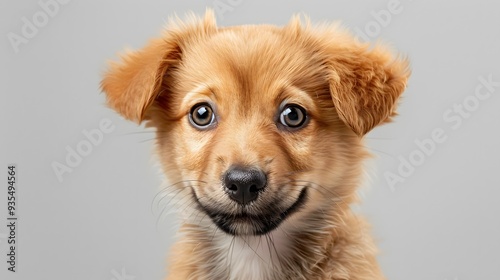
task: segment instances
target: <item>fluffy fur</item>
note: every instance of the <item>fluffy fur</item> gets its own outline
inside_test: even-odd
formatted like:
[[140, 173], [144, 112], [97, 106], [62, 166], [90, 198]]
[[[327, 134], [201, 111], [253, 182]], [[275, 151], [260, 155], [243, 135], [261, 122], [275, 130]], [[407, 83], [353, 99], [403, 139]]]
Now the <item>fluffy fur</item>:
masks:
[[[379, 45], [372, 47], [358, 41], [337, 25], [324, 24], [314, 26], [295, 17], [284, 27], [266, 25], [225, 27], [217, 27], [213, 13], [208, 10], [203, 19], [192, 16], [186, 21], [172, 20], [163, 35], [138, 51], [126, 53], [119, 62], [111, 65], [102, 82], [108, 104], [127, 119], [156, 128], [156, 146], [161, 165], [170, 182], [164, 190], [184, 202], [177, 205], [183, 213], [180, 239], [171, 252], [168, 279], [306, 279], [363, 280], [384, 279], [376, 261], [376, 251], [365, 222], [350, 210], [350, 206], [356, 199], [356, 191], [362, 176], [362, 163], [369, 155], [363, 145], [362, 137], [375, 126], [388, 121], [394, 116], [398, 98], [405, 88], [409, 74], [407, 60], [394, 57], [386, 47]], [[267, 176], [267, 187], [252, 204], [242, 207], [230, 199], [223, 190], [221, 176], [233, 164], [259, 167]], [[302, 204], [273, 230], [264, 234], [256, 234], [259, 227], [257, 220], [237, 224], [231, 222], [232, 235], [220, 230], [208, 213], [213, 210], [233, 215], [245, 211], [257, 216], [268, 212], [262, 219], [272, 219], [288, 210], [303, 195], [304, 199]], [[292, 131], [280, 129], [275, 118], [282, 103], [298, 104], [306, 109], [309, 121], [303, 128]], [[188, 118], [191, 108], [200, 101], [214, 104], [217, 123], [213, 129], [201, 130], [192, 127]]]

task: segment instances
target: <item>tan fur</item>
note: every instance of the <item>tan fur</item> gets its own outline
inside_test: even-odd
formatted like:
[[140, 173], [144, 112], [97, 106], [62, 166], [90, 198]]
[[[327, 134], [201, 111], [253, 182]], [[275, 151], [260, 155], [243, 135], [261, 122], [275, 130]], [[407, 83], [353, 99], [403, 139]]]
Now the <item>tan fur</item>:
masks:
[[[371, 47], [357, 41], [348, 33], [336, 25], [312, 26], [308, 21], [303, 25], [296, 16], [283, 28], [265, 25], [218, 28], [211, 10], [207, 12], [204, 19], [192, 18], [186, 22], [172, 21], [161, 38], [153, 40], [144, 49], [126, 54], [120, 63], [112, 64], [102, 83], [109, 105], [126, 118], [138, 122], [145, 121], [157, 130], [157, 150], [163, 169], [171, 184], [164, 189], [176, 197], [181, 212], [185, 212], [181, 228], [181, 237], [172, 250], [169, 268], [169, 279], [316, 279], [353, 280], [384, 279], [376, 261], [376, 251], [365, 222], [351, 211], [350, 206], [356, 199], [356, 190], [362, 178], [362, 161], [370, 155], [363, 148], [362, 136], [379, 124], [389, 121], [394, 116], [398, 98], [404, 90], [409, 74], [407, 61], [394, 58], [384, 46]], [[231, 236], [219, 230], [196, 204], [214, 207], [236, 212], [238, 208], [222, 191], [221, 174], [233, 164], [258, 166], [268, 174], [268, 187], [249, 208], [256, 213], [272, 204], [279, 209], [286, 209], [296, 201], [301, 190], [308, 189], [306, 203], [272, 232], [262, 236], [252, 236], [251, 228], [238, 228], [242, 234]], [[282, 131], [275, 125], [278, 108], [284, 100], [300, 105], [307, 109], [310, 122], [298, 131]], [[199, 131], [190, 125], [187, 117], [191, 107], [201, 101], [210, 101], [216, 105], [217, 125], [214, 129]], [[262, 254], [251, 260], [256, 264], [255, 275], [237, 275], [229, 270], [238, 267], [232, 264], [239, 252], [224, 251], [227, 239], [231, 248], [247, 246], [256, 254]], [[274, 250], [268, 253], [258, 251], [261, 240]]]

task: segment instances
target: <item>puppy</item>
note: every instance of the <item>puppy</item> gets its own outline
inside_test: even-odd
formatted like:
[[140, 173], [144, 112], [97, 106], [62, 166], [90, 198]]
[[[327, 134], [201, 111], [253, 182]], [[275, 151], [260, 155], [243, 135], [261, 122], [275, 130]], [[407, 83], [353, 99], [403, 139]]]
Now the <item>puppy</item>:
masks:
[[355, 280], [384, 279], [376, 260], [376, 250], [368, 232], [367, 224], [349, 208], [356, 199], [356, 190], [363, 177], [362, 163], [369, 155], [363, 145], [362, 137], [377, 125], [387, 122], [394, 116], [398, 99], [405, 89], [410, 72], [407, 60], [394, 57], [384, 46], [369, 47], [336, 25], [312, 25], [295, 17], [284, 27], [261, 25], [217, 27], [212, 10], [208, 10], [202, 19], [193, 16], [186, 21], [172, 20], [162, 36], [149, 42], [143, 49], [125, 54], [118, 63], [112, 63], [102, 82], [108, 104], [125, 118], [155, 128], [157, 153], [162, 169], [169, 181], [164, 191], [183, 203], [176, 204], [182, 214], [181, 236], [171, 252], [168, 279], [240, 279], [244, 280], [313, 279]]

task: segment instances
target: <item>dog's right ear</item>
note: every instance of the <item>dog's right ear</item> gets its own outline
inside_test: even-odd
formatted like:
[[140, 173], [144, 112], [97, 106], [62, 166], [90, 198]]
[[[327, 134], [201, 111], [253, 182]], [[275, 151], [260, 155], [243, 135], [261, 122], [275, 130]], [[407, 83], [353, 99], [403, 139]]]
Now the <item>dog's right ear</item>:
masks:
[[182, 58], [183, 48], [188, 45], [190, 41], [198, 39], [213, 33], [217, 28], [215, 18], [213, 11], [208, 9], [203, 19], [196, 18], [192, 14], [186, 23], [177, 19], [171, 20], [162, 38], [151, 40], [148, 45], [138, 51], [128, 52], [121, 56], [121, 62], [112, 62], [101, 83], [101, 89], [105, 92], [108, 105], [127, 119], [135, 122], [140, 123], [145, 119], [145, 113], [150, 106], [161, 92], [160, 88], [162, 83], [163, 78], [168, 69], [179, 63]]

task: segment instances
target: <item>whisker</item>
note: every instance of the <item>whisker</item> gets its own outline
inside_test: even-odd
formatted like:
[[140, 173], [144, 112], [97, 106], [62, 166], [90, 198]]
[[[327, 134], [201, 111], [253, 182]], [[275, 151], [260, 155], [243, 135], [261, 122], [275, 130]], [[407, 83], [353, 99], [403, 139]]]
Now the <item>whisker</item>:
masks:
[[375, 137], [365, 137], [367, 136], [363, 137], [366, 139], [375, 140], [396, 140], [396, 138], [392, 137], [391, 138]]
[[[186, 188], [176, 194], [174, 197], [181, 193], [183, 193], [184, 197], [183, 197], [178, 200], [172, 205], [171, 206], [172, 197], [171, 199], [168, 203], [163, 206], [157, 220], [157, 226], [161, 219], [171, 213], [172, 212], [165, 213], [166, 210], [169, 209], [173, 212], [180, 213], [184, 213], [187, 209], [191, 209], [196, 210], [194, 209], [196, 208], [191, 208], [192, 205], [196, 204], [196, 201], [192, 199], [191, 195], [190, 197], [190, 192], [185, 191], [190, 189]], [[197, 211], [193, 211], [186, 219], [190, 219], [190, 217]], [[172, 209], [176, 204], [178, 206], [176, 210], [172, 210]], [[192, 187], [195, 185], [191, 185], [188, 187]]]
[[[200, 185], [189, 185], [189, 187], [188, 185], [186, 189], [183, 189], [179, 192], [179, 193], [183, 191], [184, 191], [189, 188], [196, 187], [200, 187]], [[166, 204], [167, 205], [169, 205], [171, 202], [175, 197], [176, 196], [178, 195], [176, 194], [177, 195], [173, 195], [175, 196], [171, 198]], [[168, 196], [168, 194], [164, 196], [158, 201], [158, 206], [164, 198]]]
[[157, 133], [159, 131], [138, 131], [134, 132], [129, 132], [118, 134], [118, 136], [134, 135], [141, 134]]
[[163, 208], [158, 216], [156, 223], [156, 227], [158, 227], [160, 222], [164, 216], [165, 212], [166, 211], [168, 207], [166, 206], [164, 207]]
[[[206, 184], [207, 182], [206, 181], [191, 179], [193, 180], [182, 180], [172, 184], [164, 187], [153, 197], [151, 211], [153, 211], [153, 206], [155, 201], [158, 197], [160, 195], [164, 194], [165, 192], [172, 191], [172, 190], [175, 191], [179, 190], [180, 193], [183, 189], [174, 189], [173, 187], [179, 184], [184, 183], [191, 183], [193, 182], [202, 183]], [[164, 198], [164, 197], [168, 196], [171, 193], [168, 193], [162, 197], [158, 202], [159, 205]]]
[[161, 138], [154, 137], [156, 138], [147, 139], [137, 142], [139, 143], [143, 143], [155, 140], [160, 140]]
[[269, 242], [269, 235], [267, 232], [265, 235], [267, 246], [269, 252], [271, 264], [272, 269], [274, 270], [276, 266], [275, 265], [273, 260], [271, 248]]
[[[255, 254], [257, 256], [265, 263], [267, 262], [262, 258], [262, 256], [260, 256], [254, 248], [252, 248], [248, 242], [248, 241], [245, 240], [244, 236], [241, 237], [241, 238], [244, 242]], [[263, 237], [259, 237], [259, 244], [258, 242], [259, 246], [262, 238]], [[257, 248], [258, 250], [258, 245]]]
[[[316, 187], [317, 187], [316, 189], [318, 190], [318, 186], [320, 188], [330, 194], [332, 196], [329, 198], [334, 198], [338, 199], [344, 204], [346, 204], [341, 195], [333, 190], [325, 187], [320, 184], [311, 181], [305, 180], [291, 180], [292, 182], [297, 183], [304, 183], [308, 184], [305, 186]], [[333, 202], [337, 204], [337, 206], [341, 206], [336, 202], [339, 202], [335, 200], [332, 200]]]
[[280, 255], [277, 250], [275, 246], [275, 243], [271, 235], [269, 235], [270, 240], [276, 254], [277, 259], [278, 261], [279, 267], [282, 267]]
[[229, 260], [228, 271], [228, 278], [229, 280], [231, 276], [231, 272], [232, 256], [232, 252], [234, 251], [235, 241], [235, 236], [233, 236], [231, 240], [231, 241], [227, 254], [226, 259], [226, 265]]
[[217, 233], [218, 227], [216, 226], [214, 226], [214, 231], [210, 241], [210, 243], [213, 243], [213, 239], [215, 238], [216, 231]]
[[397, 159], [395, 158], [397, 157], [392, 154], [387, 153], [387, 152], [376, 149], [372, 147], [368, 147], [366, 146], [364, 147], [370, 151], [374, 151], [379, 153], [390, 157], [394, 159]]

